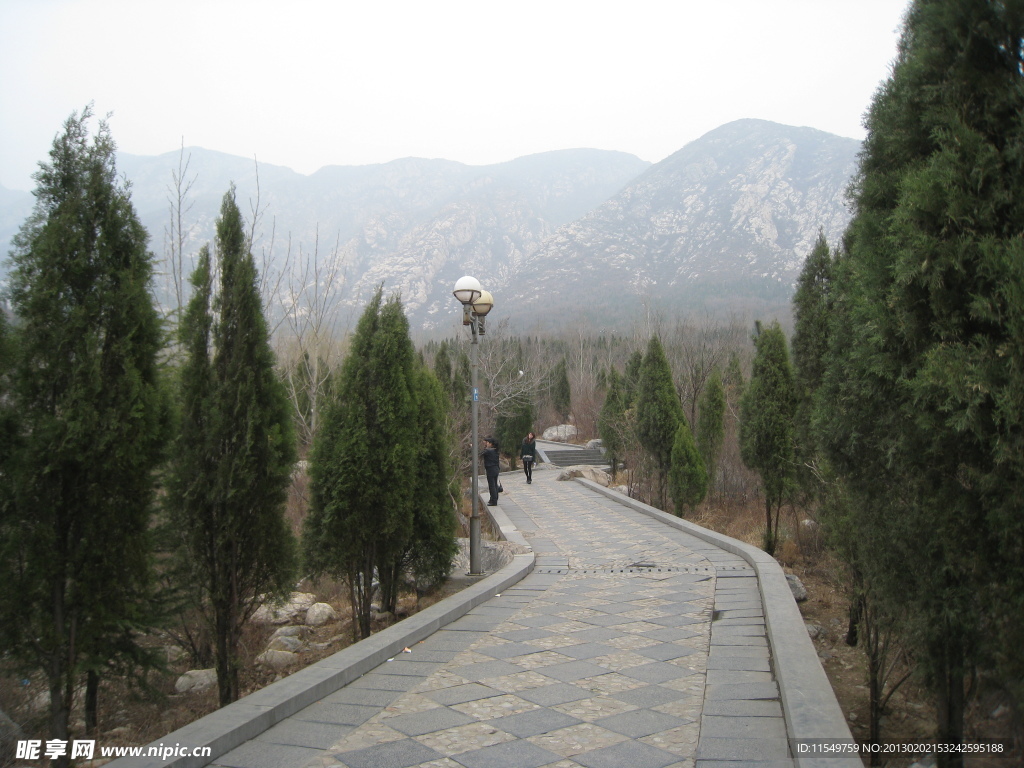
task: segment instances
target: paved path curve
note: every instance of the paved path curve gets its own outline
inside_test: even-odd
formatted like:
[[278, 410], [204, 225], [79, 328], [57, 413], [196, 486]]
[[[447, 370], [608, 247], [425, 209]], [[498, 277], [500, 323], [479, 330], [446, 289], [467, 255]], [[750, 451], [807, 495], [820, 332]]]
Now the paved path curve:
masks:
[[556, 472], [537, 470], [531, 486], [518, 474], [504, 474], [500, 508], [524, 535], [537, 555], [534, 571], [523, 580], [383, 664], [214, 760], [214, 765], [232, 768], [414, 768], [692, 768], [731, 768], [739, 765], [792, 766], [778, 688], [772, 675], [761, 600], [754, 570], [740, 557], [641, 514], [576, 482], [556, 482]]

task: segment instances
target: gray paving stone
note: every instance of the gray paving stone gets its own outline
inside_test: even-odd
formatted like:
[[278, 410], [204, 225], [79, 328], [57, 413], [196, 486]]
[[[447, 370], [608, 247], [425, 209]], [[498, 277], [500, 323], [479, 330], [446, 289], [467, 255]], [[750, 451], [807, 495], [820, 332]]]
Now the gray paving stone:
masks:
[[612, 614], [606, 614], [602, 613], [594, 616], [581, 617], [575, 620], [588, 624], [600, 627], [611, 627], [623, 624], [632, 623], [635, 619]]
[[558, 683], [524, 690], [517, 693], [519, 697], [544, 707], [549, 707], [589, 698], [593, 695], [592, 692], [568, 683]]
[[706, 717], [718, 715], [734, 717], [747, 717], [751, 716], [770, 717], [782, 717], [782, 709], [779, 701], [771, 700], [713, 700], [704, 702], [703, 713]]
[[695, 764], [695, 768], [794, 768], [794, 763], [792, 759], [775, 759], [771, 760], [745, 760], [741, 761], [725, 760], [697, 760]]
[[438, 703], [447, 706], [502, 695], [502, 692], [478, 683], [470, 683], [461, 685], [424, 692], [425, 696]]
[[414, 737], [467, 724], [476, 720], [469, 716], [447, 707], [439, 707], [428, 710], [384, 719], [381, 723], [408, 736]]
[[279, 768], [286, 765], [303, 765], [320, 754], [321, 750], [304, 747], [274, 744], [256, 741], [251, 741], [243, 744], [216, 759], [215, 765], [233, 768]]
[[756, 761], [784, 759], [790, 756], [787, 739], [730, 738], [704, 737], [702, 733], [697, 749], [697, 760], [741, 760]]
[[512, 765], [516, 768], [539, 768], [559, 761], [561, 756], [526, 741], [517, 740], [456, 755], [458, 762], [468, 768], [508, 768]]
[[578, 724], [582, 721], [556, 710], [543, 708], [518, 714], [503, 717], [487, 721], [488, 724], [522, 739]]
[[696, 637], [703, 633], [680, 627], [668, 627], [663, 629], [655, 630], [645, 633], [643, 637], [659, 640], [665, 642], [674, 642], [680, 640]]
[[741, 656], [709, 656], [707, 667], [708, 671], [715, 670], [739, 670], [765, 672], [770, 672], [770, 663], [766, 653], [763, 657], [751, 656], [747, 657]]
[[457, 655], [458, 651], [452, 650], [434, 650], [423, 647], [423, 644], [418, 644], [412, 647], [412, 654], [407, 657], [407, 660], [421, 662], [437, 662], [446, 663], [450, 661]]
[[545, 615], [537, 615], [535, 616], [521, 617], [516, 619], [515, 623], [524, 627], [537, 629], [565, 622], [562, 618]]
[[577, 660], [585, 660], [620, 652], [617, 648], [599, 643], [581, 643], [581, 644], [558, 648], [557, 652]]
[[673, 664], [657, 661], [646, 664], [619, 670], [619, 674], [648, 683], [657, 684], [673, 681], [691, 673], [684, 668]]
[[773, 681], [773, 677], [771, 673], [767, 671], [737, 670], [729, 669], [709, 669], [706, 676], [706, 684], [710, 686], [715, 685], [724, 684], [769, 683]]
[[697, 649], [691, 648], [671, 642], [666, 642], [655, 645], [637, 649], [634, 652], [642, 656], [659, 661], [669, 661], [700, 653]]
[[639, 741], [626, 741], [612, 746], [572, 756], [572, 760], [587, 768], [656, 768], [664, 768], [680, 761], [679, 756], [656, 748]]
[[639, 738], [678, 727], [687, 723], [685, 720], [647, 709], [640, 709], [595, 720], [595, 724], [634, 739]]
[[542, 652], [544, 649], [522, 642], [514, 642], [504, 644], [485, 646], [475, 649], [477, 653], [497, 659], [504, 659], [520, 657]]
[[787, 739], [787, 734], [785, 722], [782, 717], [768, 717], [748, 716], [750, 717], [704, 715], [701, 719], [701, 739], [708, 737], [712, 738], [763, 739]]
[[378, 668], [385, 674], [392, 675], [426, 677], [444, 666], [442, 662], [433, 662], [406, 660], [407, 653], [397, 657]]
[[504, 661], [495, 660], [487, 662], [479, 662], [466, 665], [449, 667], [449, 671], [465, 679], [475, 682], [486, 679], [521, 673], [523, 668]]
[[350, 685], [335, 692], [320, 700], [325, 703], [335, 703], [354, 704], [368, 706], [386, 707], [403, 694], [401, 691], [396, 691], [367, 688], [357, 688]]
[[345, 735], [356, 727], [314, 722], [301, 721], [289, 718], [264, 732], [255, 741], [281, 745], [299, 746], [318, 749], [326, 749], [330, 747]]
[[581, 679], [608, 674], [609, 670], [586, 661], [573, 661], [547, 666], [542, 669], [542, 674], [547, 677], [564, 682], [573, 682]]
[[321, 701], [313, 704], [293, 715], [292, 720], [343, 725], [360, 725], [379, 712], [379, 707], [339, 703], [328, 703]]
[[541, 639], [548, 637], [555, 633], [539, 628], [529, 628], [525, 629], [499, 632], [494, 633], [495, 636], [518, 642]]
[[[349, 768], [408, 768], [428, 761], [442, 759], [443, 755], [412, 739], [406, 739], [379, 744], [368, 748], [335, 754], [336, 759]], [[282, 762], [279, 766], [286, 765]]]
[[717, 634], [712, 631], [711, 642], [712, 646], [720, 645], [748, 646], [752, 647], [767, 648], [767, 641], [763, 634], [760, 636], [744, 636], [732, 634]]
[[776, 682], [760, 683], [736, 684], [724, 684], [708, 686], [705, 690], [705, 700], [724, 700], [728, 699], [743, 700], [777, 699], [779, 695]]
[[505, 618], [474, 615], [466, 615], [447, 625], [448, 630], [462, 632], [466, 631], [479, 632], [486, 634], [490, 632], [504, 622]]
[[668, 615], [666, 616], [647, 618], [644, 621], [661, 626], [668, 627], [681, 627], [690, 625], [703, 624], [706, 619], [684, 615]]
[[606, 628], [594, 628], [573, 632], [571, 636], [587, 642], [601, 642], [621, 637], [622, 632]]
[[687, 693], [658, 685], [650, 685], [611, 694], [614, 698], [639, 707], [652, 707], [691, 697]]
[[406, 692], [419, 683], [415, 677], [383, 674], [375, 672], [370, 672], [349, 684], [348, 688], [355, 689], [364, 688], [402, 692]]
[[720, 645], [711, 645], [708, 659], [719, 658], [762, 658], [766, 660], [769, 658], [769, 652], [766, 645], [762, 647], [752, 646]]

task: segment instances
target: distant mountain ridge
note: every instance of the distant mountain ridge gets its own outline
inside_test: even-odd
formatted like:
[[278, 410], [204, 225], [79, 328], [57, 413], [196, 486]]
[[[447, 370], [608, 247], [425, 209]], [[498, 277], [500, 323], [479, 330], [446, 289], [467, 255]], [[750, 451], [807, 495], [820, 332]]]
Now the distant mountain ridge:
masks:
[[[185, 220], [192, 252], [211, 240], [222, 196], [233, 181], [242, 213], [250, 218], [258, 194], [261, 211], [254, 252], [271, 254], [279, 269], [290, 245], [293, 257], [311, 252], [318, 237], [321, 256], [337, 245], [344, 264], [345, 284], [341, 300], [355, 310], [381, 281], [387, 291], [400, 290], [414, 328], [446, 333], [457, 326], [459, 312], [449, 290], [459, 276], [474, 273], [496, 297], [496, 314], [524, 328], [568, 316], [609, 325], [635, 315], [640, 301], [671, 311], [702, 306], [735, 308], [787, 302], [796, 276], [820, 229], [836, 242], [850, 217], [842, 198], [856, 165], [860, 143], [807, 128], [795, 128], [757, 120], [742, 120], [717, 128], [655, 166], [625, 153], [586, 149], [549, 152], [488, 166], [470, 166], [450, 161], [407, 158], [380, 165], [324, 168], [311, 175], [195, 147], [154, 157], [119, 155], [119, 171], [131, 181], [133, 201], [151, 236], [151, 248], [159, 258], [164, 252], [174, 171], [188, 158]], [[32, 195], [4, 190], [0, 194], [0, 245], [10, 239], [31, 208]]]

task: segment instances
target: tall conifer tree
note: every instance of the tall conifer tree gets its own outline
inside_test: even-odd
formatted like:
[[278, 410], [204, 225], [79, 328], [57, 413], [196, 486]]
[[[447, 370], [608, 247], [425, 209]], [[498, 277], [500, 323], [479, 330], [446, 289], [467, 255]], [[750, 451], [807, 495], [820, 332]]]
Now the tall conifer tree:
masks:
[[686, 419], [680, 421], [673, 444], [669, 477], [669, 486], [676, 516], [683, 517], [686, 511], [691, 510], [705, 498], [708, 488], [708, 476], [704, 461], [697, 447]]
[[777, 544], [778, 525], [782, 506], [792, 490], [794, 467], [793, 438], [793, 422], [795, 407], [792, 374], [784, 332], [777, 322], [765, 329], [760, 329], [755, 339], [756, 353], [750, 382], [744, 393], [741, 405], [740, 433], [741, 455], [745, 464], [760, 473], [765, 499], [766, 527], [764, 545], [765, 551], [772, 555]]
[[636, 397], [636, 427], [637, 437], [641, 445], [653, 459], [658, 477], [658, 497], [659, 507], [664, 509], [666, 505], [666, 482], [672, 459], [672, 452], [679, 425], [686, 418], [675, 388], [670, 367], [659, 338], [651, 337], [641, 365]]
[[[832, 325], [831, 359], [817, 417], [824, 445], [852, 495], [860, 529], [878, 544], [869, 561], [871, 583], [906, 618], [906, 634], [937, 696], [939, 742], [960, 742], [963, 732], [966, 673], [990, 652], [1008, 680], [1022, 680], [1020, 654], [1005, 651], [1024, 641], [1024, 394], [1024, 174], [1024, 93], [1021, 72], [1024, 13], [1019, 4], [972, 0], [920, 0], [910, 6], [892, 75], [878, 92], [867, 118], [868, 133], [852, 192], [855, 208], [837, 278], [836, 305], [844, 322]], [[960, 762], [953, 756], [939, 755], [940, 762]]]
[[603, 447], [610, 460], [613, 478], [618, 469], [618, 465], [625, 447], [625, 432], [626, 428], [625, 411], [622, 380], [616, 369], [612, 367], [607, 375], [608, 388], [606, 396], [599, 415], [598, 426]]
[[43, 672], [50, 691], [50, 736], [66, 741], [73, 693], [88, 674], [93, 686], [117, 654], [135, 655], [133, 636], [143, 621], [151, 584], [149, 526], [155, 489], [154, 470], [163, 453], [167, 410], [158, 382], [157, 356], [162, 346], [159, 319], [151, 298], [152, 255], [147, 251], [148, 236], [132, 207], [128, 188], [117, 179], [114, 142], [104, 121], [90, 142], [89, 109], [69, 118], [36, 176], [35, 209], [14, 240], [10, 294], [16, 338], [0, 399], [17, 417], [7, 427], [16, 430], [0, 454], [4, 491], [0, 505], [0, 632], [3, 647], [25, 666]]
[[697, 425], [696, 444], [703, 460], [707, 474], [708, 486], [713, 487], [715, 482], [718, 459], [724, 440], [724, 420], [726, 401], [721, 375], [716, 367], [712, 373], [701, 397]]
[[225, 705], [239, 698], [239, 647], [242, 629], [263, 599], [287, 592], [296, 566], [296, 543], [283, 515], [295, 453], [289, 405], [283, 385], [276, 375], [258, 285], [258, 276], [232, 189], [224, 195], [217, 225], [216, 252], [219, 268], [219, 289], [214, 296], [209, 251], [204, 249], [192, 280], [195, 291], [180, 330], [187, 358], [182, 371], [183, 417], [168, 499], [181, 536], [182, 553], [193, 564], [213, 632], [220, 703]]
[[380, 286], [361, 317], [341, 371], [335, 398], [327, 410], [311, 456], [312, 502], [305, 524], [303, 543], [307, 565], [314, 574], [329, 574], [346, 580], [355, 618], [352, 629], [358, 638], [370, 636], [371, 601], [375, 574], [381, 576], [382, 604], [388, 604], [397, 593], [396, 564], [408, 550], [414, 518], [417, 455], [420, 450], [413, 375], [418, 366], [400, 301], [395, 296], [384, 303]]

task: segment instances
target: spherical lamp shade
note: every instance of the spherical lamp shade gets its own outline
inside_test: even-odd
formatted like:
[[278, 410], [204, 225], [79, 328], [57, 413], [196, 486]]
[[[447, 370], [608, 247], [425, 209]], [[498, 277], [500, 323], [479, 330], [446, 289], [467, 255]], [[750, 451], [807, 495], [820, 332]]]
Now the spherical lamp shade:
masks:
[[482, 290], [478, 298], [473, 301], [473, 311], [480, 316], [486, 316], [493, 307], [493, 298], [490, 292]]
[[464, 305], [471, 304], [479, 298], [482, 292], [481, 284], [476, 278], [467, 275], [460, 278], [456, 283], [452, 294]]

